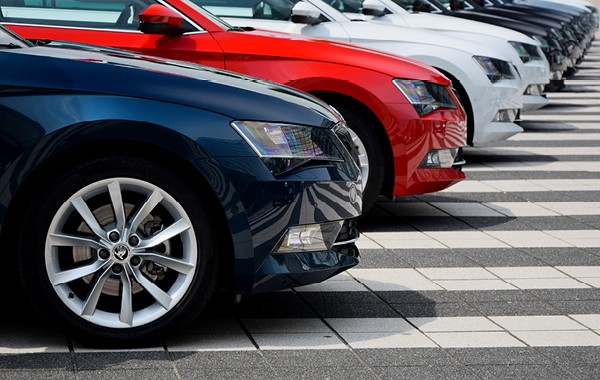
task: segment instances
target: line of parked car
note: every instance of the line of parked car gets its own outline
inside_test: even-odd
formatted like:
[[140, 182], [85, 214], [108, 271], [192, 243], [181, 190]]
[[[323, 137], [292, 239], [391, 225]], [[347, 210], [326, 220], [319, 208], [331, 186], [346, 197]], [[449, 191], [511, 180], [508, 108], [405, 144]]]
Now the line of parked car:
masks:
[[436, 192], [464, 179], [462, 147], [500, 141], [522, 131], [518, 124], [520, 113], [546, 106], [545, 92], [560, 89], [562, 80], [575, 72], [598, 28], [598, 10], [581, 0], [462, 1], [344, 0], [85, 0], [56, 1], [1, 0], [0, 7], [0, 219], [2, 253], [14, 259], [21, 283], [41, 314], [84, 342], [132, 344], [158, 339], [196, 319], [217, 290], [239, 295], [281, 289], [319, 282], [359, 263], [357, 219], [371, 208], [379, 196], [392, 197]]

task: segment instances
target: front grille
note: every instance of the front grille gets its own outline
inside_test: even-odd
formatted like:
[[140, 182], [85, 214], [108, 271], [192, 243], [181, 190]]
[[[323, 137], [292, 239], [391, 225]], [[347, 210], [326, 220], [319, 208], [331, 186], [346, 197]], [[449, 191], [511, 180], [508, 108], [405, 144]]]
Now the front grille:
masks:
[[358, 249], [355, 244], [355, 242], [359, 237], [358, 224], [357, 219], [349, 219], [344, 221], [344, 222], [336, 240], [332, 248], [332, 250], [341, 254], [353, 257], [358, 257], [359, 253]]

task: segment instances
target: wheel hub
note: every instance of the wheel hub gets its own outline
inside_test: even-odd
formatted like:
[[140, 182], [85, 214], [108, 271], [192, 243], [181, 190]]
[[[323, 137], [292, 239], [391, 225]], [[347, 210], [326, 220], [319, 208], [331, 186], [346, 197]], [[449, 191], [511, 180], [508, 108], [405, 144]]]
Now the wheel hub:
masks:
[[125, 261], [129, 256], [129, 248], [126, 246], [122, 244], [117, 244], [113, 249], [113, 254], [114, 258], [120, 261]]

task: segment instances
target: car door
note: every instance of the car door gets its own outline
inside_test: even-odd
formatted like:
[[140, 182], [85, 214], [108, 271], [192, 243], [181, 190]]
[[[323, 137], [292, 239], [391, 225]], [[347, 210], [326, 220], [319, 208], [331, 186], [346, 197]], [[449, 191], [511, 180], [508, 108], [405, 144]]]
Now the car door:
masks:
[[186, 60], [224, 69], [224, 55], [220, 46], [209, 32], [202, 27], [197, 20], [193, 21], [184, 16], [184, 22], [191, 31], [179, 36], [168, 36], [157, 34], [145, 34], [138, 30], [139, 22], [139, 14], [152, 4], [160, 4], [174, 9], [164, 2], [152, 0], [33, 0], [22, 0], [18, 1], [2, 1], [0, 7], [0, 22], [25, 38], [32, 40], [63, 40], [126, 49], [150, 55], [156, 55], [171, 59]]

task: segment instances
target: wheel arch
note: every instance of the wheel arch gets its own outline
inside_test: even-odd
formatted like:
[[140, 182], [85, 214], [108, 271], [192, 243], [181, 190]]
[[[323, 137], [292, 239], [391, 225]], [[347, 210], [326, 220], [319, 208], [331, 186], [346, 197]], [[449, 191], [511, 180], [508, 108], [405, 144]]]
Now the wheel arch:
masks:
[[441, 72], [450, 79], [454, 88], [458, 94], [461, 102], [467, 116], [467, 144], [471, 146], [473, 145], [474, 129], [474, 112], [472, 104], [468, 94], [466, 90], [460, 80], [450, 73], [438, 67], [434, 67]]
[[[173, 146], [158, 145], [155, 141], [166, 141], [167, 137], [181, 139], [183, 135], [176, 136], [174, 131], [146, 123], [133, 123], [125, 121], [90, 122], [91, 129], [98, 132], [97, 136], [88, 135], [84, 137], [73, 132], [62, 139], [53, 141], [53, 148], [40, 150], [41, 146], [47, 147], [47, 140], [43, 140], [34, 148], [41, 152], [33, 161], [26, 163], [31, 166], [24, 177], [12, 180], [9, 186], [12, 190], [11, 199], [5, 212], [0, 239], [6, 247], [12, 248], [1, 253], [15, 252], [16, 242], [11, 238], [24, 218], [20, 211], [38, 189], [40, 182], [58, 168], [71, 165], [74, 160], [89, 160], [108, 155], [129, 154], [153, 160], [160, 156], [160, 161], [190, 183], [198, 192], [212, 200], [208, 204], [215, 221], [222, 228], [218, 228], [217, 244], [220, 252], [228, 252], [232, 254], [219, 254], [219, 286], [229, 288], [233, 282], [235, 251], [231, 230], [222, 201], [210, 184], [211, 179], [206, 177], [206, 173], [215, 172], [208, 168], [201, 171], [191, 163], [192, 157], [199, 159], [199, 153], [192, 144], [178, 144], [179, 150], [175, 150]], [[133, 138], [132, 133], [135, 129], [132, 125], [150, 127], [153, 132], [162, 131], [157, 134], [148, 132], [147, 137]], [[103, 130], [99, 127], [104, 123], [121, 131], [120, 135], [108, 137], [99, 132]], [[90, 130], [80, 123], [76, 130]], [[16, 255], [7, 258], [12, 265]], [[13, 164], [17, 166], [25, 164], [16, 160]]]

